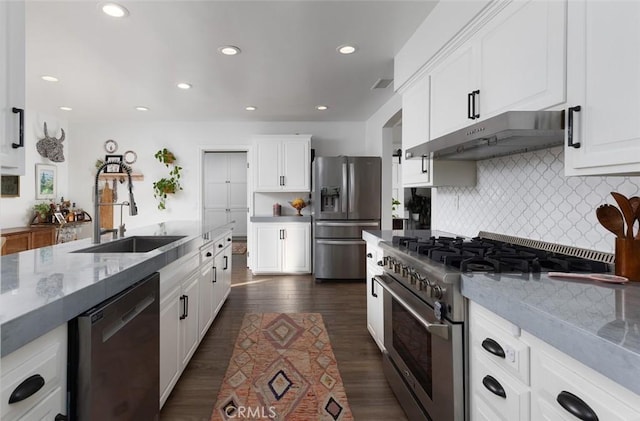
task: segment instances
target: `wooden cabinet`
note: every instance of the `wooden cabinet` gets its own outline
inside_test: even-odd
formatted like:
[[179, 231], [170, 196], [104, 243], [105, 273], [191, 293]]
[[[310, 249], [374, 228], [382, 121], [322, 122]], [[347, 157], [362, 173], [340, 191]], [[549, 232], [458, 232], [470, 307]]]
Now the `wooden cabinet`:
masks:
[[6, 242], [2, 250], [2, 255], [9, 254], [42, 247], [54, 245], [56, 242], [56, 228], [54, 225], [45, 227], [22, 227], [3, 229], [1, 233], [2, 237], [6, 238]]
[[[67, 325], [63, 324], [6, 356], [0, 361], [2, 372], [0, 379], [2, 385], [0, 409], [0, 417], [3, 421], [26, 420], [53, 420], [57, 414], [66, 415], [67, 365]], [[33, 376], [38, 376], [43, 383], [42, 387], [34, 393], [22, 400], [9, 404], [10, 397], [15, 390], [20, 388], [24, 381]]]
[[545, 109], [565, 102], [566, 1], [542, 2], [530, 0], [510, 3], [475, 34], [436, 65], [429, 74], [431, 94], [430, 113], [430, 139], [435, 138], [506, 111]]
[[24, 130], [21, 130], [20, 123], [24, 116], [23, 112], [25, 108], [25, 3], [21, 0], [16, 1], [0, 2], [0, 64], [1, 68], [0, 73], [0, 172], [4, 175], [25, 175], [25, 146], [13, 147], [20, 144], [21, 133], [24, 141]]
[[279, 192], [283, 191], [294, 192], [310, 192], [310, 143], [311, 135], [265, 135], [254, 137], [254, 158], [253, 162], [254, 192]]
[[640, 51], [637, 46], [640, 35], [640, 3], [633, 1], [619, 1], [596, 2], [582, 0], [568, 2], [568, 103], [571, 108], [567, 110], [569, 122], [573, 120], [572, 141], [574, 147], [569, 146], [569, 138], [565, 144], [565, 175], [611, 175], [640, 174], [640, 125], [637, 118], [640, 112]]
[[384, 324], [383, 320], [384, 302], [383, 296], [384, 290], [382, 286], [375, 280], [375, 276], [382, 274], [383, 270], [377, 263], [383, 256], [382, 251], [377, 245], [371, 242], [367, 242], [366, 249], [367, 290], [367, 327], [372, 337], [382, 352], [385, 350], [384, 341]]
[[[466, 186], [473, 186], [476, 182], [476, 162], [456, 161], [433, 161], [427, 156], [417, 158], [404, 160], [402, 166], [402, 180], [404, 187]], [[417, 81], [402, 94], [403, 119], [402, 128], [402, 147], [404, 151], [412, 147], [425, 142], [429, 139], [429, 112], [430, 106], [429, 81], [426, 76]], [[410, 157], [405, 155], [405, 159]]]
[[277, 223], [253, 223], [253, 273], [310, 273], [311, 267], [311, 228], [310, 223]]

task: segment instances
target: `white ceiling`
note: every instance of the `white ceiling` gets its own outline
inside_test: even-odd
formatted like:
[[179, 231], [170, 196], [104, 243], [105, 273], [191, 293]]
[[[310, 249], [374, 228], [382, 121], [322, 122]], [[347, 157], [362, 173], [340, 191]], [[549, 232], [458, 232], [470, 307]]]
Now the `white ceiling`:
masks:
[[[121, 1], [131, 14], [122, 20], [105, 16], [94, 1], [29, 1], [27, 5], [27, 107], [39, 111], [60, 114], [59, 106], [73, 107], [63, 117], [73, 120], [269, 121], [364, 121], [393, 95], [393, 84], [385, 89], [370, 89], [379, 78], [393, 78], [393, 58], [435, 5], [435, 0], [389, 1], [295, 0], [285, 1]], [[217, 47], [228, 44], [239, 46], [243, 53], [234, 57], [221, 56]], [[347, 56], [338, 54], [335, 47], [351, 42], [358, 46], [357, 53]], [[186, 92], [175, 87], [180, 80], [191, 83], [194, 87]], [[53, 84], [39, 79], [44, 74], [57, 76], [60, 81]], [[150, 111], [142, 113], [133, 108], [139, 105], [149, 106]], [[330, 108], [322, 113], [313, 108], [321, 103]], [[245, 112], [246, 105], [257, 105], [258, 111]]]

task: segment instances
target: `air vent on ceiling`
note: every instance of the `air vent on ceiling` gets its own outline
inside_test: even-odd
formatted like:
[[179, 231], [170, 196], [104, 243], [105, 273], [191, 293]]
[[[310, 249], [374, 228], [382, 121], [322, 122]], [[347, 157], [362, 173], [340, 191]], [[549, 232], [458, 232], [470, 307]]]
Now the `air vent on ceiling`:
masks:
[[393, 79], [384, 79], [380, 78], [382, 79], [378, 79], [371, 88], [372, 90], [375, 89], [383, 89], [388, 87], [393, 81]]

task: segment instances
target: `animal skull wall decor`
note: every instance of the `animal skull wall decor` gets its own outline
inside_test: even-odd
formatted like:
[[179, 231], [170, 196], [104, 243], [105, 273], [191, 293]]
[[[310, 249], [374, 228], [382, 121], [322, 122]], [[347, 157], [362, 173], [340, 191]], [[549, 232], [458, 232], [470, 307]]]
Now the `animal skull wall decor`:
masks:
[[64, 162], [65, 160], [63, 152], [63, 147], [62, 143], [65, 138], [65, 132], [61, 127], [61, 137], [58, 139], [54, 137], [49, 137], [47, 129], [47, 124], [48, 123], [44, 122], [44, 138], [39, 140], [36, 144], [36, 148], [39, 154], [43, 157], [48, 158], [54, 162]]

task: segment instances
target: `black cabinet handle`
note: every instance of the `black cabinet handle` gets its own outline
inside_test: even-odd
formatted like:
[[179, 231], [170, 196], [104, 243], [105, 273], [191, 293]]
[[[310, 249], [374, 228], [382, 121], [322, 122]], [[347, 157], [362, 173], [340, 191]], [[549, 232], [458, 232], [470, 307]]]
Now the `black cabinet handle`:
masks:
[[15, 115], [15, 113], [19, 114], [19, 143], [12, 143], [12, 148], [16, 149], [20, 147], [24, 147], [24, 109], [14, 107], [13, 106], [12, 111]]
[[57, 414], [54, 419], [54, 421], [67, 421], [68, 419], [66, 415], [61, 414]]
[[189, 296], [187, 295], [185, 295], [185, 310], [184, 312], [185, 318], [188, 317], [189, 305]]
[[182, 313], [179, 318], [181, 320], [185, 319], [187, 317], [186, 314], [186, 309], [185, 304], [187, 296], [185, 295], [180, 296], [180, 298], [182, 305]]
[[375, 293], [375, 278], [372, 278], [371, 289], [371, 295], [376, 298], [379, 296]]
[[224, 265], [223, 270], [227, 270], [228, 268], [228, 256], [224, 255], [226, 256], [223, 256], [224, 260]]
[[231, 238], [227, 238], [228, 243], [229, 242], [233, 240]]
[[224, 246], [222, 244], [218, 244], [218, 248], [222, 248]]
[[473, 115], [472, 114], [472, 108], [473, 94], [471, 91], [469, 94], [468, 92], [467, 111], [467, 118], [470, 119], [474, 119]]
[[213, 276], [214, 274], [213, 278], [212, 283], [216, 283], [217, 281], [217, 269], [214, 265], [212, 268], [213, 268]]
[[44, 386], [45, 382], [44, 378], [38, 374], [34, 374], [26, 379], [17, 386], [11, 394], [8, 403], [11, 404], [16, 403], [24, 400], [28, 398], [36, 393]]
[[581, 399], [572, 393], [563, 390], [556, 398], [557, 402], [568, 412], [577, 418], [583, 421], [599, 421], [598, 417], [594, 411]]
[[581, 106], [577, 106], [568, 108], [568, 117], [567, 138], [569, 147], [577, 148], [581, 148], [581, 142], [573, 142], [574, 132], [574, 112], [581, 112]]
[[490, 375], [486, 375], [483, 379], [482, 382], [486, 389], [487, 389], [492, 393], [502, 398], [506, 398], [506, 393], [504, 389], [498, 381]]
[[284, 176], [280, 176], [280, 185], [283, 186], [285, 185], [284, 178]]
[[428, 155], [422, 155], [421, 170], [422, 173], [427, 173], [428, 171], [428, 163], [426, 167], [425, 168], [425, 163], [427, 156]]
[[494, 340], [490, 338], [486, 338], [482, 343], [482, 347], [487, 351], [494, 355], [495, 355], [501, 358], [505, 358], [505, 353], [502, 347]]
[[476, 119], [480, 118], [480, 114], [476, 112], [476, 102], [477, 104], [476, 96], [479, 96], [480, 90], [476, 90], [472, 92], [472, 119]]
[[372, 258], [373, 257], [372, 253], [367, 253], [366, 257], [368, 258]]
[[279, 239], [284, 240], [285, 238], [284, 233], [284, 229], [280, 229], [282, 230], [279, 230]]
[[211, 257], [212, 255], [212, 253], [211, 252], [207, 252], [206, 255], [206, 257]]

